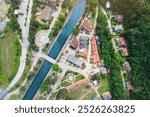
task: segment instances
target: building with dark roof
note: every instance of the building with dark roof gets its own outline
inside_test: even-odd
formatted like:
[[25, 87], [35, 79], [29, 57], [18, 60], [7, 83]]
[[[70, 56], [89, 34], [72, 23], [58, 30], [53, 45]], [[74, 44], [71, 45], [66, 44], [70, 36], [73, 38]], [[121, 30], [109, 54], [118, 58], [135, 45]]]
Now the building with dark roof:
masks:
[[74, 38], [74, 40], [73, 38], [70, 44], [70, 47], [74, 49], [77, 49], [78, 47], [78, 40]]
[[87, 49], [88, 47], [88, 42], [89, 40], [87, 36], [81, 36], [80, 39], [80, 49]]
[[83, 63], [83, 61], [82, 60], [77, 58], [74, 56], [69, 54], [67, 60], [68, 61], [73, 64], [79, 67], [82, 67]]

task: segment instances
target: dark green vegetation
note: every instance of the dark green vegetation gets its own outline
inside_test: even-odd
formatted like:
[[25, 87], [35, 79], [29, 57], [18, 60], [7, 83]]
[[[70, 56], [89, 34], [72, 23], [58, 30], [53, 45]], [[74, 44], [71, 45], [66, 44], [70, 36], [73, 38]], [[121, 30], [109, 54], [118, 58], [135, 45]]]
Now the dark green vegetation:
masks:
[[113, 0], [113, 10], [114, 12], [123, 14], [125, 18], [125, 21], [126, 31], [124, 35], [126, 38], [128, 43], [129, 49], [129, 55], [128, 60], [130, 63], [132, 67], [132, 70], [130, 79], [131, 79], [134, 86], [134, 88], [130, 93], [130, 99], [150, 99], [150, 1], [148, 0]]
[[118, 60], [114, 51], [113, 45], [112, 45], [111, 41], [111, 37], [112, 37], [108, 28], [107, 19], [103, 13], [99, 10], [98, 18], [98, 22], [99, 22], [97, 25], [96, 31], [98, 36], [99, 36], [101, 42], [100, 47], [100, 55], [103, 60], [104, 58], [105, 64], [106, 67], [111, 69], [111, 72], [109, 76], [108, 76], [110, 84], [110, 91], [112, 95], [113, 99], [126, 99], [126, 93], [124, 89], [122, 80], [121, 79], [120, 68], [121, 70], [121, 64], [119, 60]]
[[42, 23], [40, 23], [40, 22], [36, 20], [36, 15], [35, 15], [37, 12], [39, 7], [40, 9], [41, 5], [44, 5], [44, 3], [36, 0], [33, 0], [32, 15], [30, 24], [29, 39], [30, 43], [30, 47], [34, 50], [38, 51], [39, 48], [35, 45], [35, 36], [37, 32], [41, 30], [45, 30], [48, 29], [51, 22], [51, 19], [48, 24]]

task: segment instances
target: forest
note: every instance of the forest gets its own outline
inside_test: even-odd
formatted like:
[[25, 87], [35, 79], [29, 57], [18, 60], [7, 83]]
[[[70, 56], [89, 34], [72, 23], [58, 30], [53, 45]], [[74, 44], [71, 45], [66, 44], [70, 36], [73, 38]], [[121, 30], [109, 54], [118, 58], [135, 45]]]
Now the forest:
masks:
[[123, 86], [123, 81], [121, 79], [120, 69], [121, 69], [120, 63], [119, 59], [117, 59], [111, 40], [112, 36], [110, 33], [109, 29], [108, 28], [107, 19], [104, 14], [103, 14], [101, 10], [99, 10], [98, 19], [96, 20], [100, 23], [98, 23], [96, 28], [96, 32], [100, 39], [100, 43], [101, 42], [99, 47], [101, 59], [103, 59], [105, 62], [105, 67], [110, 69], [111, 71], [110, 76], [109, 74], [110, 90], [112, 97], [113, 100], [120, 100], [120, 99], [122, 100], [127, 99], [127, 94]]
[[[129, 49], [129, 57], [127, 58], [131, 65], [132, 69], [131, 76], [130, 78], [133, 84], [134, 88], [134, 89], [130, 91], [130, 99], [137, 99], [137, 100], [141, 99], [145, 100], [150, 99], [150, 1], [148, 0], [114, 0], [112, 1], [112, 5], [111, 7], [114, 14], [123, 14], [124, 16], [124, 23], [125, 31], [123, 34], [127, 40], [128, 45]], [[104, 0], [99, 0], [103, 3], [104, 3]]]

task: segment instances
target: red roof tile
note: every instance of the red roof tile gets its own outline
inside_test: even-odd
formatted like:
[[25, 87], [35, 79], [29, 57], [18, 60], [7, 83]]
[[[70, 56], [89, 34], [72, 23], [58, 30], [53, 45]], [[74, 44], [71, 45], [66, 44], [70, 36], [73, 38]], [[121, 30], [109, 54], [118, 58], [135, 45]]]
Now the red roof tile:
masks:
[[89, 20], [85, 19], [82, 24], [82, 28], [89, 32], [92, 32], [93, 28], [93, 27], [90, 22]]
[[91, 42], [92, 50], [92, 57], [91, 57], [94, 64], [101, 62], [100, 61], [99, 54], [97, 49], [96, 38], [95, 36], [92, 36]]
[[74, 48], [72, 49], [77, 49], [78, 45], [78, 40], [76, 39], [72, 39], [71, 44], [70, 42], [70, 47]]

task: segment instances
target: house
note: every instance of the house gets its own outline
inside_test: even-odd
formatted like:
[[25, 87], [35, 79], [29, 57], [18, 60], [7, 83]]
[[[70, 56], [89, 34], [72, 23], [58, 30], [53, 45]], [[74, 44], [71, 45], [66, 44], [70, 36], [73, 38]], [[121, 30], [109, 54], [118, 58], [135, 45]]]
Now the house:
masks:
[[87, 60], [88, 54], [87, 50], [79, 50], [78, 56], [81, 57], [86, 58]]
[[87, 50], [88, 46], [88, 42], [89, 40], [87, 36], [81, 36], [80, 39], [80, 49], [82, 49]]
[[117, 41], [117, 43], [121, 46], [126, 46], [126, 43], [124, 37], [120, 37]]
[[91, 19], [93, 15], [93, 13], [91, 12], [89, 12], [88, 17], [89, 18]]
[[96, 64], [100, 62], [100, 60], [98, 51], [97, 47], [96, 38], [95, 36], [92, 36], [91, 42], [92, 52], [92, 57], [91, 58], [93, 63]]
[[129, 54], [128, 53], [128, 49], [127, 48], [123, 48], [121, 51], [122, 56], [128, 56]]
[[133, 88], [131, 81], [127, 81], [126, 84], [127, 90], [132, 90]]
[[70, 47], [74, 49], [77, 49], [78, 47], [78, 40], [74, 38], [74, 40], [73, 38], [70, 44]]
[[110, 9], [111, 5], [111, 4], [108, 0], [106, 3], [106, 8], [109, 9]]
[[11, 0], [5, 0], [6, 3], [11, 4]]
[[48, 6], [46, 6], [42, 11], [41, 18], [43, 21], [48, 22], [52, 16], [51, 15], [51, 8]]
[[93, 81], [92, 82], [95, 87], [99, 86], [98, 85], [98, 81], [96, 80], [95, 80]]
[[89, 20], [87, 19], [85, 19], [82, 24], [81, 27], [81, 28], [87, 32], [92, 32], [93, 31], [93, 27]]
[[104, 100], [111, 100], [112, 98], [111, 94], [109, 93], [111, 92], [106, 92], [102, 94], [103, 101]]
[[123, 15], [115, 15], [115, 20], [119, 23], [123, 23]]
[[24, 15], [24, 13], [23, 12], [19, 10], [15, 10], [14, 13], [16, 15]]
[[68, 61], [73, 64], [79, 67], [82, 67], [83, 63], [83, 61], [70, 54], [69, 53], [67, 60]]
[[3, 33], [1, 34], [0, 35], [0, 39], [3, 39], [5, 36], [5, 34]]
[[124, 70], [128, 72], [132, 71], [131, 70], [131, 67], [129, 63], [130, 62], [125, 62], [123, 65]]
[[107, 74], [107, 69], [103, 67], [101, 68], [100, 69], [100, 73], [103, 74]]
[[121, 25], [117, 25], [113, 27], [115, 28], [114, 29], [116, 33], [119, 33], [123, 32], [123, 26]]

